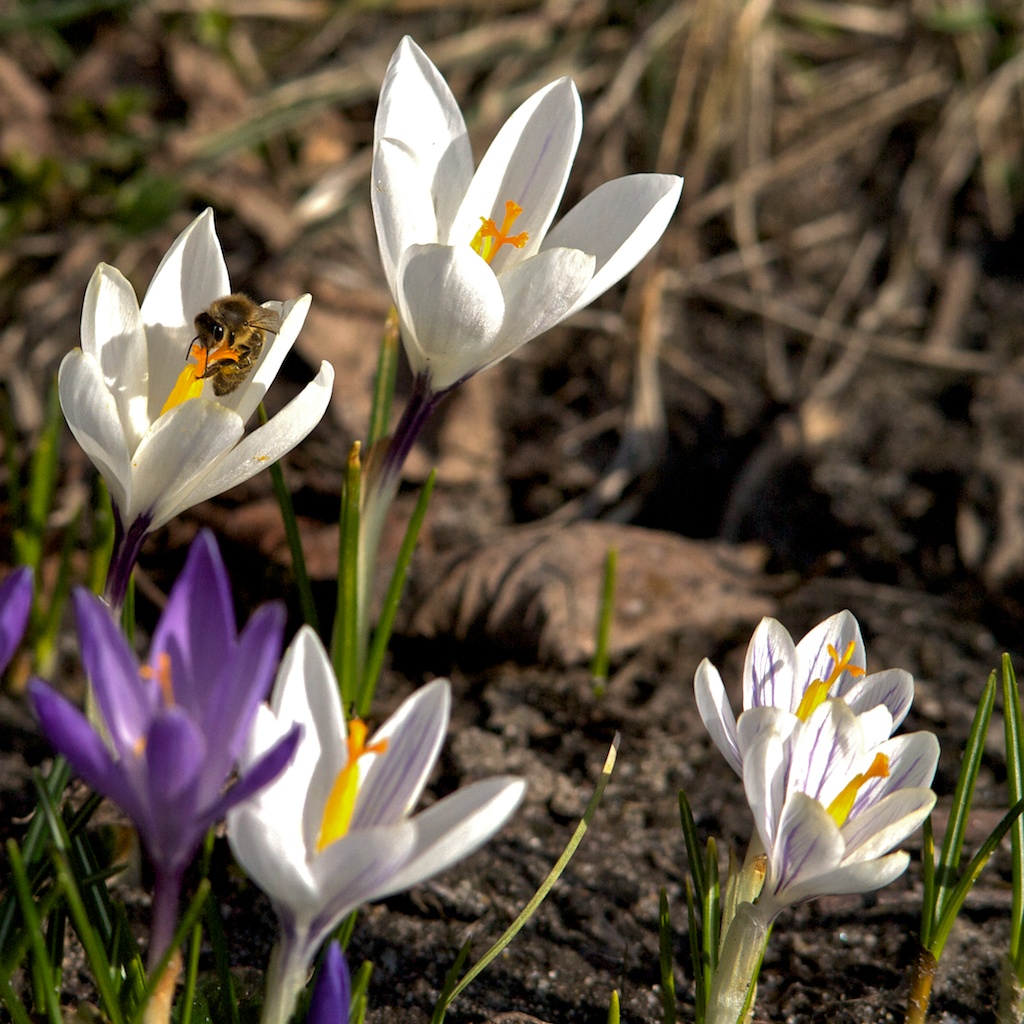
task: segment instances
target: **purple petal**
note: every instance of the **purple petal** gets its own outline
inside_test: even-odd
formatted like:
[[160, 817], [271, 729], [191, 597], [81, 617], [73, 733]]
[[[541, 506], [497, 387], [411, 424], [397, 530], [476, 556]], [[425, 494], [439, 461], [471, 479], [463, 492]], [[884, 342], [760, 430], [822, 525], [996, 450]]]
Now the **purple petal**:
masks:
[[234, 807], [274, 781], [292, 760], [302, 735], [302, 726], [296, 724], [277, 744], [255, 762], [251, 768], [215, 803], [207, 811], [211, 824], [221, 819]]
[[350, 976], [346, 960], [339, 943], [335, 940], [330, 943], [312, 997], [307, 1017], [307, 1024], [348, 1024], [351, 995]]
[[102, 717], [119, 758], [133, 757], [137, 742], [148, 733], [149, 725], [159, 705], [159, 689], [155, 680], [142, 679], [135, 656], [114, 621], [107, 606], [84, 588], [77, 588], [73, 595], [82, 658]]
[[177, 870], [187, 864], [207, 826], [197, 809], [199, 791], [205, 780], [207, 744], [195, 724], [181, 708], [172, 708], [158, 717], [149, 733], [145, 753], [150, 814], [148, 824], [137, 823], [151, 859], [166, 870]]
[[5, 669], [23, 636], [31, 607], [33, 587], [33, 577], [31, 567], [25, 566], [11, 572], [0, 586], [0, 673]]
[[[201, 720], [202, 730], [209, 740], [211, 765], [215, 762], [222, 766], [221, 773], [224, 777], [235, 766], [252, 725], [257, 708], [270, 689], [280, 657], [286, 616], [283, 606], [275, 603], [258, 608], [247, 624], [231, 662], [223, 666], [219, 676], [211, 682], [209, 698]], [[218, 793], [204, 793], [204, 801], [212, 800]]]
[[170, 658], [175, 701], [190, 711], [199, 720], [205, 719], [204, 710], [225, 665], [235, 657], [237, 634], [227, 573], [212, 534], [204, 530], [199, 533], [191, 545], [184, 568], [173, 586], [165, 609], [155, 632], [151, 648], [151, 663], [155, 669], [158, 654], [166, 652]]
[[141, 811], [141, 805], [120, 764], [113, 759], [100, 737], [81, 712], [68, 701], [40, 680], [34, 678], [29, 685], [29, 695], [43, 731], [56, 751], [66, 758], [78, 775], [94, 789], [109, 798], [134, 820]]

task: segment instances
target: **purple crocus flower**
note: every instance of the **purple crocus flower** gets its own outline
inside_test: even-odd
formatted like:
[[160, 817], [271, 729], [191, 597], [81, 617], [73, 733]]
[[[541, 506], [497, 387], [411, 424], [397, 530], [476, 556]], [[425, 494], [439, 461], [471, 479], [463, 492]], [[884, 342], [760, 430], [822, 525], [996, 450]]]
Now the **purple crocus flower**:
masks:
[[237, 634], [227, 574], [212, 535], [204, 531], [195, 540], [152, 639], [149, 657], [142, 665], [111, 618], [109, 607], [83, 588], [73, 594], [82, 655], [106, 737], [71, 703], [38, 679], [30, 683], [30, 694], [46, 736], [86, 782], [117, 804], [133, 821], [155, 870], [149, 962], [152, 969], [169, 946], [175, 927], [182, 876], [207, 830], [231, 808], [274, 779], [292, 757], [300, 734], [295, 728], [225, 790], [258, 707], [270, 687], [279, 658], [285, 617], [283, 607], [272, 603], [257, 609], [241, 634]]
[[18, 569], [9, 574], [0, 586], [0, 673], [5, 670], [20, 642], [26, 627], [31, 607], [33, 583], [32, 570], [26, 566]]
[[351, 983], [346, 959], [339, 943], [335, 940], [330, 943], [312, 996], [305, 1024], [348, 1024], [351, 999]]

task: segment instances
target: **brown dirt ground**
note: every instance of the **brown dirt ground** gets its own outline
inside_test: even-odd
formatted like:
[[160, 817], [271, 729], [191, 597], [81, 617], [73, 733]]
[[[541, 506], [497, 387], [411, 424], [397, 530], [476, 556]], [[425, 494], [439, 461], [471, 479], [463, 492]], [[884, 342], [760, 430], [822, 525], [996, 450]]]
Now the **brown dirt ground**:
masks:
[[[511, 947], [450, 1011], [452, 1021], [603, 1021], [613, 987], [629, 1021], [659, 1022], [657, 892], [666, 886], [673, 915], [681, 1019], [692, 1017], [677, 791], [685, 786], [703, 832], [742, 847], [750, 828], [739, 785], [702, 732], [691, 693], [692, 670], [705, 654], [737, 685], [746, 638], [761, 614], [776, 614], [796, 635], [843, 606], [861, 619], [872, 667], [905, 666], [919, 681], [909, 727], [936, 730], [944, 751], [935, 786], [947, 808], [975, 701], [1003, 649], [1019, 658], [1024, 585], [1022, 193], [1022, 13], [1015, 0], [964, 10], [941, 0], [854, 3], [619, 0], [340, 4], [301, 0], [208, 6], [162, 0], [152, 4], [9, 6], [0, 15], [0, 173], [8, 199], [0, 233], [0, 373], [23, 467], [41, 427], [46, 382], [75, 339], [84, 285], [99, 260], [114, 262], [142, 291], [168, 242], [200, 208], [214, 206], [234, 285], [264, 299], [312, 291], [314, 312], [268, 403], [281, 405], [326, 357], [340, 377], [330, 416], [285, 463], [323, 613], [330, 614], [340, 467], [349, 443], [364, 430], [376, 341], [387, 305], [365, 193], [375, 95], [389, 54], [407, 31], [432, 55], [465, 105], [479, 153], [503, 118], [528, 92], [563, 73], [575, 77], [584, 100], [584, 138], [568, 199], [617, 174], [654, 169], [686, 174], [683, 204], [658, 253], [595, 307], [468, 385], [450, 401], [409, 463], [399, 520], [431, 464], [440, 480], [381, 698], [381, 715], [424, 678], [450, 674], [457, 695], [452, 732], [432, 793], [496, 772], [519, 772], [531, 781], [525, 807], [492, 844], [444, 876], [362, 914], [350, 956], [375, 962], [368, 1021], [426, 1021], [446, 970], [467, 936], [481, 953], [531, 895], [573, 831], [616, 731], [623, 735], [618, 765], [592, 828], [558, 887]], [[771, 939], [754, 1013], [757, 1020], [863, 1022], [901, 1019], [919, 902], [917, 864], [903, 880], [873, 897], [820, 900], [781, 919]], [[188, 540], [202, 524], [218, 531], [241, 607], [292, 594], [280, 520], [266, 475], [183, 516], [151, 539], [139, 563], [140, 623], [151, 624]], [[948, 945], [935, 986], [933, 1020], [989, 1021], [1008, 930], [1009, 862], [1004, 849], [982, 876]], [[0, 812], [10, 822], [31, 808], [26, 770], [46, 757], [14, 682], [1, 704]], [[623, 550], [608, 693], [596, 698], [588, 672], [599, 566], [610, 542]], [[240, 970], [261, 968], [273, 933], [269, 907], [234, 880], [224, 909]], [[92, 468], [68, 436], [53, 519], [51, 571], [67, 524], [88, 504]], [[970, 840], [977, 844], [1005, 808], [1005, 757], [994, 729], [982, 773]], [[63, 638], [59, 665], [75, 678], [73, 637]], [[87, 984], [69, 970], [69, 998]]]

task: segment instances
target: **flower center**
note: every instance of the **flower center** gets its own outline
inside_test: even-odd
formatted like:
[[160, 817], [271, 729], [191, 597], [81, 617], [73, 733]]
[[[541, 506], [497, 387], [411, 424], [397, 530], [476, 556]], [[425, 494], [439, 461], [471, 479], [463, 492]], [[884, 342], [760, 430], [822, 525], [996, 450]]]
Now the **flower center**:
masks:
[[503, 245], [509, 244], [518, 249], [523, 248], [529, 238], [528, 232], [524, 232], [514, 235], [510, 235], [511, 227], [524, 210], [514, 201], [508, 200], [505, 205], [505, 216], [500, 229], [493, 219], [481, 217], [481, 225], [470, 245], [486, 262], [491, 263], [494, 257]]
[[[156, 679], [165, 707], [171, 707], [175, 704], [171, 668], [171, 661], [168, 652], [163, 651], [158, 653], [155, 666], [147, 664], [140, 667], [139, 674], [142, 679], [149, 680]], [[146, 735], [140, 735], [133, 745], [134, 754], [141, 757], [146, 748]]]
[[841, 657], [834, 646], [830, 644], [827, 648], [834, 666], [826, 679], [816, 679], [810, 683], [804, 693], [796, 712], [797, 717], [804, 721], [808, 719], [813, 711], [827, 699], [831, 687], [845, 671], [856, 678], [864, 675], [864, 669], [850, 663], [857, 646], [851, 640]]
[[239, 352], [232, 348], [228, 342], [212, 350], [194, 340], [185, 359], [195, 357], [196, 363], [186, 363], [161, 410], [161, 415], [176, 407], [189, 399], [197, 397], [201, 394], [204, 380], [207, 376], [210, 362], [239, 361]]
[[885, 754], [877, 753], [868, 771], [856, 774], [829, 806], [826, 810], [840, 828], [844, 825], [853, 807], [857, 795], [860, 789], [869, 779], [878, 778], [886, 778], [889, 774], [889, 759]]
[[368, 730], [366, 724], [358, 718], [353, 718], [348, 724], [348, 736], [347, 740], [348, 756], [346, 765], [338, 774], [325, 805], [316, 847], [318, 853], [347, 833], [354, 810], [359, 788], [359, 776], [358, 763], [363, 756], [371, 753], [384, 754], [389, 742], [385, 739], [367, 746], [365, 742]]

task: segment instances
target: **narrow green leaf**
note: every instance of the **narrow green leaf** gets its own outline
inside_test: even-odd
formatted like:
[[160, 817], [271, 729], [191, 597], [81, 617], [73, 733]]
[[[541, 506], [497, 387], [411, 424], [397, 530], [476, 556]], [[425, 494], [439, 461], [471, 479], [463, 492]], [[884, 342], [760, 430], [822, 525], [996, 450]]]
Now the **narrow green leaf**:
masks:
[[[270, 465], [270, 474], [275, 494], [281, 513], [292, 564], [292, 575], [297, 589], [304, 622], [310, 626], [319, 634], [319, 619], [313, 595], [299, 529], [290, 492], [285, 481], [283, 471], [279, 461]], [[269, 420], [264, 405], [261, 401], [257, 411], [261, 425]]]
[[707, 852], [704, 875], [707, 883], [702, 910], [702, 922], [703, 962], [709, 990], [711, 981], [718, 964], [721, 935], [721, 895], [716, 843], [713, 837], [709, 837], [707, 843]]
[[[1014, 804], [1024, 798], [1024, 719], [1019, 688], [1010, 658], [1005, 653], [1002, 660], [1002, 672], [1004, 715], [1004, 729], [1009, 803]], [[1024, 928], [1024, 818], [1018, 817], [1011, 829], [1011, 856], [1012, 904], [1011, 908], [1009, 957], [1019, 980], [1024, 972], [1024, 947], [1021, 942]]]
[[702, 947], [703, 947], [702, 931], [697, 912], [698, 903], [691, 878], [685, 878], [685, 888], [688, 917], [688, 928], [691, 970], [694, 978], [695, 988], [695, 1024], [704, 1024], [709, 991], [703, 967]]
[[444, 1005], [445, 1011], [451, 1003], [500, 953], [514, 938], [544, 900], [568, 864], [582, 840], [597, 809], [614, 767], [621, 736], [616, 734], [610, 748], [599, 780], [585, 810], [583, 817], [556, 863], [527, 905], [503, 934], [467, 973], [453, 990]]
[[399, 359], [400, 327], [397, 309], [392, 305], [388, 312], [382, 337], [378, 357], [367, 442], [368, 449], [372, 449], [375, 444], [387, 435], [389, 429], [391, 408]]
[[443, 1024], [447, 1008], [454, 997], [454, 993], [459, 977], [471, 952], [471, 941], [467, 940], [461, 948], [452, 965], [446, 973], [431, 1019], [431, 1024]]
[[922, 948], [927, 949], [933, 938], [935, 923], [936, 891], [936, 871], [934, 834], [930, 815], [922, 825], [922, 852], [921, 856], [923, 887], [922, 917], [920, 931], [920, 941]]
[[331, 657], [345, 708], [353, 708], [359, 690], [361, 651], [359, 632], [359, 555], [361, 475], [360, 444], [357, 440], [350, 450], [344, 478], [339, 529], [339, 559], [337, 604], [332, 634]]
[[617, 571], [618, 549], [610, 546], [606, 555], [602, 593], [595, 638], [595, 654], [590, 668], [596, 697], [603, 696], [608, 677], [610, 635], [614, 609]]
[[608, 1015], [607, 1019], [609, 1024], [620, 1024], [620, 1002], [618, 990], [613, 989], [610, 997]]
[[1024, 810], [1024, 798], [1015, 804], [1004, 816], [976, 853], [956, 885], [950, 892], [936, 929], [936, 933], [929, 948], [936, 960], [940, 959], [942, 950], [963, 903], [991, 855]]
[[14, 840], [8, 840], [6, 847], [14, 887], [29, 936], [35, 967], [34, 977], [44, 979], [44, 983], [39, 986], [38, 994], [42, 1001], [51, 1024], [62, 1024], [59, 997], [59, 987], [55, 988], [52, 982], [54, 968], [49, 959], [42, 927], [21, 853]]
[[356, 706], [356, 713], [364, 718], [369, 714], [391, 637], [395, 619], [416, 545], [436, 480], [436, 470], [432, 470], [422, 488], [414, 510], [407, 527], [370, 647]]
[[938, 867], [935, 917], [939, 922], [944, 918], [947, 906], [954, 890], [975, 787], [983, 755], [985, 739], [994, 704], [996, 692], [996, 674], [994, 670], [990, 675], [974, 718], [967, 742], [960, 773], [951, 808], [949, 821], [943, 843]]
[[364, 961], [355, 973], [352, 982], [352, 991], [349, 1012], [349, 1024], [363, 1024], [368, 1006], [368, 988], [373, 970], [373, 964], [369, 961]]
[[691, 877], [693, 878], [696, 904], [703, 907], [707, 886], [704, 870], [704, 855], [692, 812], [691, 806], [683, 790], [680, 790], [678, 796], [681, 823]]
[[659, 959], [662, 1007], [664, 1024], [676, 1024], [677, 1012], [674, 972], [673, 946], [667, 890], [663, 886], [659, 893]]

